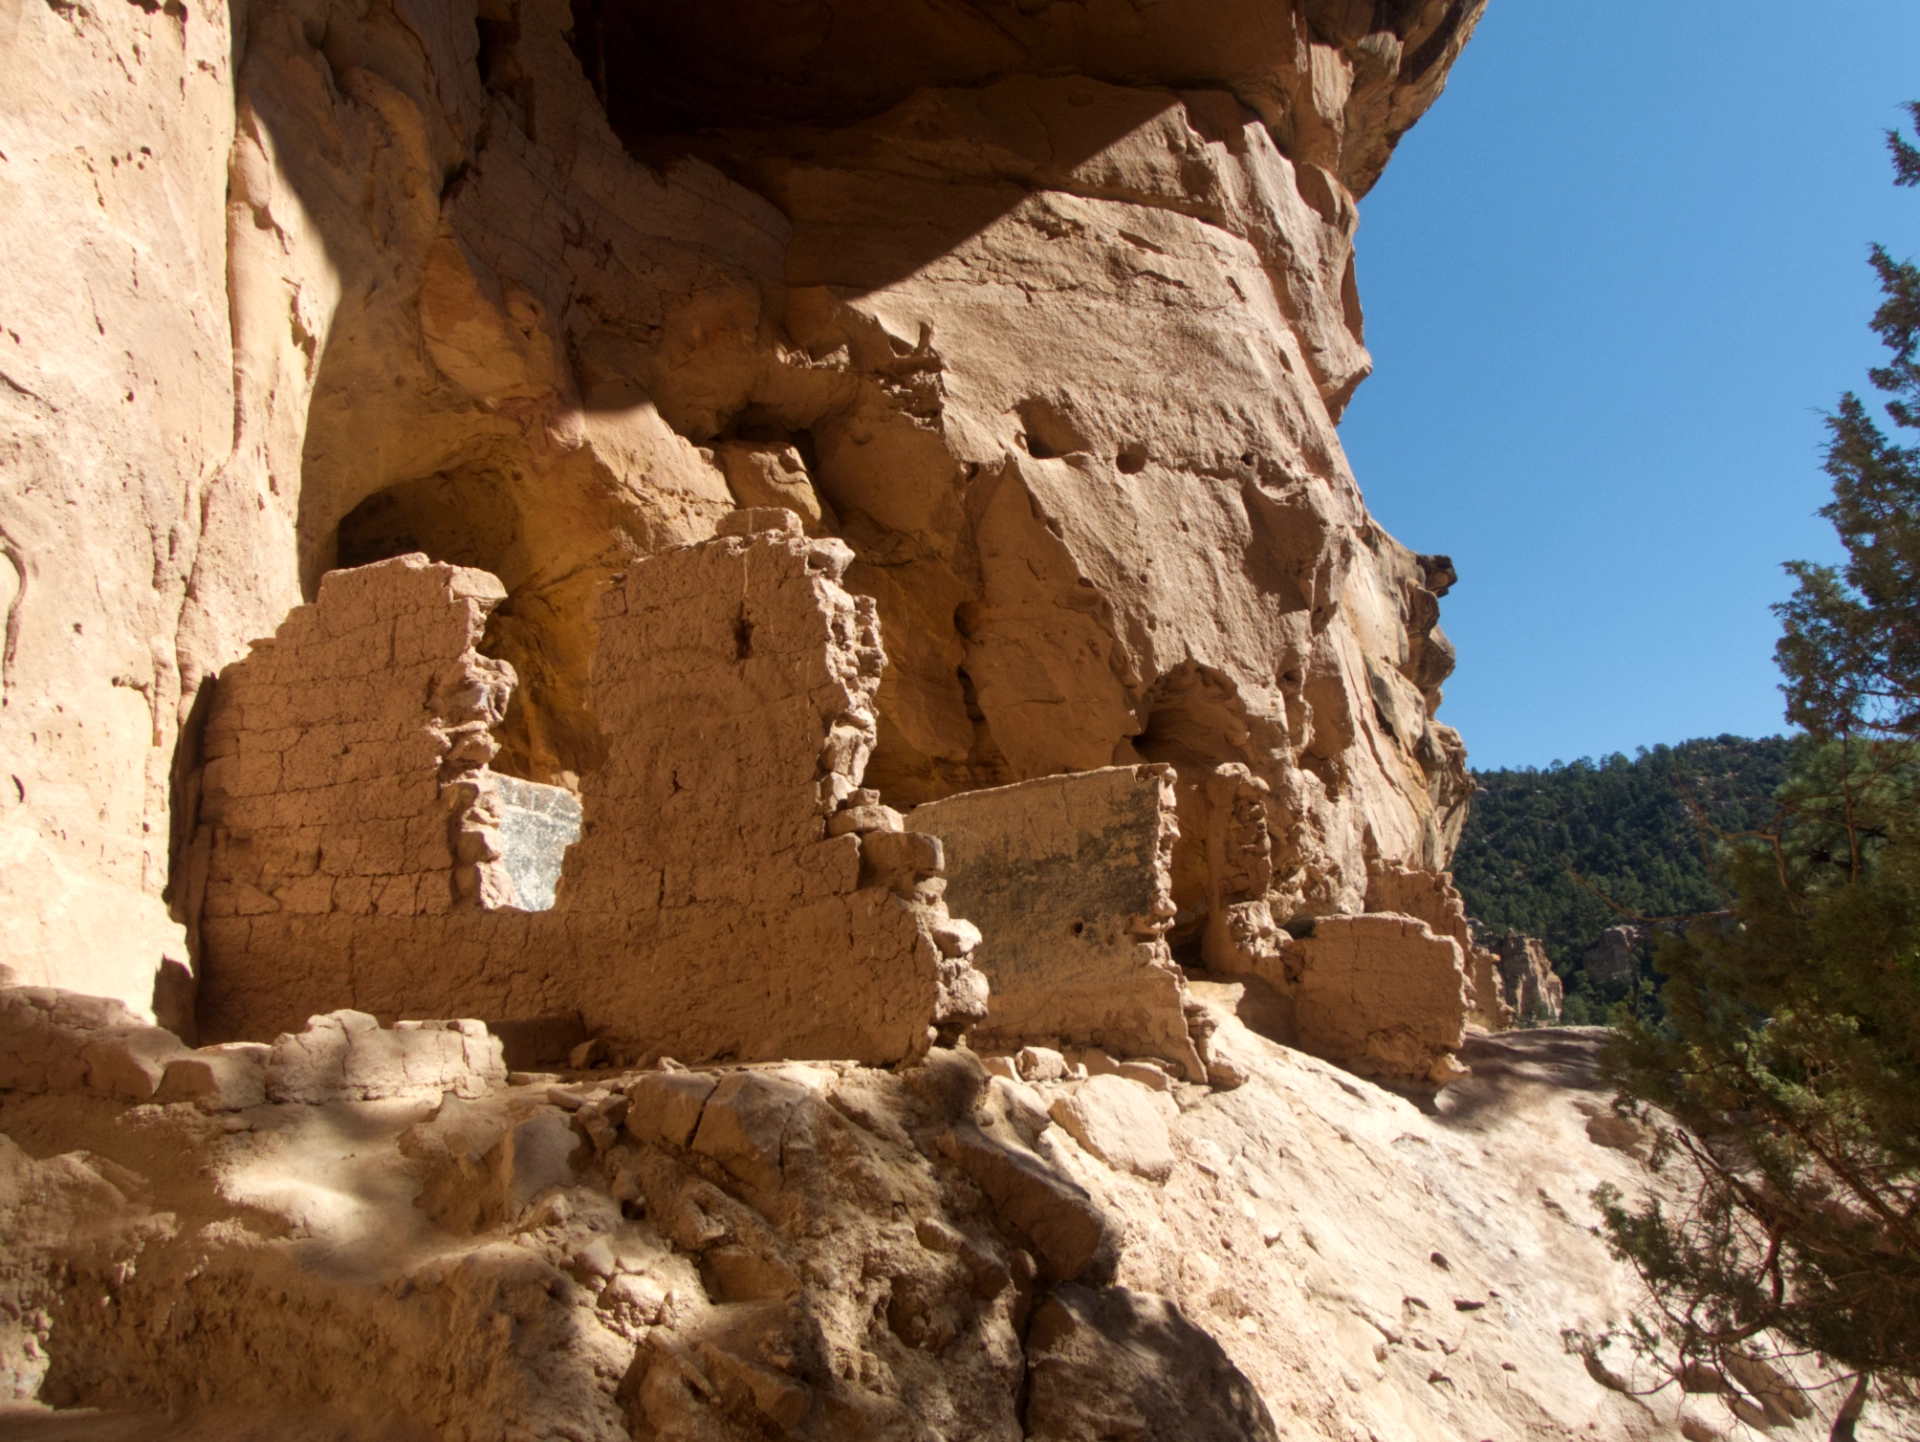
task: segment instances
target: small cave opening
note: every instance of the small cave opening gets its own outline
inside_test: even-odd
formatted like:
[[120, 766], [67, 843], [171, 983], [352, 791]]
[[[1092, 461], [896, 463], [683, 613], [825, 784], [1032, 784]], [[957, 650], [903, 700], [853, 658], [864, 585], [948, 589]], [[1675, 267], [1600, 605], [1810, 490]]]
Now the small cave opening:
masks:
[[1022, 401], [1016, 409], [1022, 427], [1021, 438], [1029, 455], [1036, 459], [1055, 459], [1091, 451], [1091, 443], [1067, 407], [1042, 396]]
[[1145, 727], [1133, 740], [1134, 750], [1146, 760], [1175, 767], [1179, 835], [1174, 844], [1171, 881], [1176, 914], [1166, 939], [1175, 957], [1184, 965], [1199, 965], [1211, 891], [1207, 843], [1213, 808], [1207, 793], [1207, 778], [1220, 764], [1252, 761], [1251, 736], [1245, 704], [1233, 679], [1215, 669], [1190, 660], [1162, 675], [1149, 691], [1145, 706]]
[[509, 592], [490, 617], [478, 649], [513, 666], [517, 680], [505, 717], [494, 733], [500, 749], [490, 766], [500, 775], [578, 790], [580, 774], [598, 763], [604, 750], [597, 723], [586, 707], [585, 691], [593, 638], [587, 607], [607, 566], [591, 539], [570, 549], [564, 536], [540, 535], [509, 476], [481, 470], [458, 470], [393, 484], [362, 499], [339, 522], [335, 538], [335, 566], [347, 569], [419, 551], [435, 561], [490, 571]]
[[1232, 678], [1213, 668], [1190, 661], [1160, 676], [1147, 696], [1145, 728], [1133, 740], [1134, 747], [1145, 760], [1173, 765], [1180, 770], [1207, 771], [1224, 762], [1248, 762], [1250, 733], [1245, 705]]

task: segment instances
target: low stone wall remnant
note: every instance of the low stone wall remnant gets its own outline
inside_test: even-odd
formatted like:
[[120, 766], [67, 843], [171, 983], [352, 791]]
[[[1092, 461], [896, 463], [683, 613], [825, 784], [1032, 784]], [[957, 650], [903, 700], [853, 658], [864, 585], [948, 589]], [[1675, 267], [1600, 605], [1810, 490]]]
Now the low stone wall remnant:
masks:
[[1471, 1023], [1493, 1032], [1511, 1026], [1516, 1011], [1503, 991], [1500, 957], [1477, 942], [1462, 899], [1448, 872], [1388, 865], [1376, 862], [1370, 869], [1366, 909], [1372, 913], [1391, 913], [1419, 918], [1436, 935], [1451, 938], [1460, 948], [1467, 973]]
[[945, 849], [949, 903], [981, 929], [981, 967], [991, 983], [988, 1014], [976, 1032], [975, 1046], [1016, 1048], [1025, 1040], [1101, 1048], [1117, 1056], [1153, 1056], [1177, 1063], [1197, 1082], [1206, 1074], [1187, 1029], [1185, 985], [1163, 937], [1174, 915], [1169, 876], [1176, 821], [1172, 768], [1156, 764], [1098, 769], [965, 793], [921, 805], [909, 813], [912, 825], [939, 837]]
[[1420, 919], [1388, 913], [1322, 918], [1289, 951], [1299, 976], [1293, 992], [1300, 1047], [1364, 1074], [1400, 1083], [1445, 1085], [1467, 1074], [1454, 1057], [1464, 1041], [1468, 1011], [1467, 978], [1459, 945], [1450, 937], [1438, 936]]

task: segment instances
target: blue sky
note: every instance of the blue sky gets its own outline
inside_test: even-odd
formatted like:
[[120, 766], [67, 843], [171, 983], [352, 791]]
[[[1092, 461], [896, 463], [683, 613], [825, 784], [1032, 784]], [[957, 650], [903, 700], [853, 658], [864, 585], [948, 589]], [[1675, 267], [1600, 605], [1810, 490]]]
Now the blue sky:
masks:
[[1615, 0], [1607, 5], [1495, 0], [1440, 101], [1402, 142], [1382, 181], [1362, 203], [1358, 272], [1376, 373], [1360, 388], [1341, 430], [1371, 510], [1414, 550], [1451, 553], [1461, 575], [1441, 618], [1461, 657], [1439, 717], [1463, 731], [1473, 767], [1526, 766], [1718, 733], [1769, 734], [1783, 729], [1769, 605], [1787, 594], [1780, 561], [1838, 557], [1830, 530], [1813, 512], [1826, 500], [1822, 416], [1885, 355], [1865, 325], [1879, 297], [1865, 254], [1875, 239], [1901, 257], [1920, 255], [1920, 192], [1894, 189], [1882, 134], [1920, 94], [1920, 5], [1911, 0]]

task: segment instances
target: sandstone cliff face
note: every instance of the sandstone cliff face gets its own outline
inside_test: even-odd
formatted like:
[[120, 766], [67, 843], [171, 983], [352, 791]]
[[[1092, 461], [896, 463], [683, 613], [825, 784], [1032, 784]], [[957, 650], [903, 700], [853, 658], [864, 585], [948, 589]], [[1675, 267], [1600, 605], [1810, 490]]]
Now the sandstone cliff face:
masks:
[[162, 958], [188, 959], [162, 899], [169, 871], [170, 772], [183, 716], [182, 623], [206, 495], [230, 455], [234, 428], [234, 353], [228, 313], [227, 174], [235, 123], [233, 33], [225, 5], [5, 6], [0, 22], [0, 392], [0, 874], [0, 953], [26, 977], [66, 982], [149, 1006]]
[[[1236, 763], [1267, 788], [1275, 919], [1365, 911], [1369, 863], [1444, 868], [1468, 791], [1458, 737], [1432, 718], [1452, 655], [1435, 622], [1451, 567], [1401, 548], [1369, 519], [1333, 427], [1367, 365], [1352, 255], [1356, 205], [1474, 27], [1480, 3], [861, 6], [563, 4], [547, 0], [257, 0], [237, 22], [222, 8], [10, 7], [0, 174], [8, 202], [0, 307], [8, 451], [0, 459], [0, 598], [6, 617], [0, 900], [8, 956], [24, 979], [104, 993], [182, 1014], [190, 901], [174, 873], [197, 821], [198, 731], [219, 672], [316, 592], [327, 569], [414, 551], [497, 574], [506, 590], [480, 646], [520, 675], [496, 769], [570, 787], [606, 761], [610, 737], [586, 703], [595, 596], [636, 557], [704, 537], [737, 505], [783, 504], [853, 549], [846, 585], [875, 601], [888, 655], [866, 784], [899, 808], [978, 787], [1118, 763], [1170, 763], [1201, 802], [1213, 768]], [[1176, 888], [1175, 951], [1198, 943], [1206, 915]]]
[[0, 0], [0, 1430], [41, 1438], [877, 1439], [1702, 1438], [1791, 1394], [1793, 1438], [1825, 1423], [1785, 1378], [1643, 1403], [1616, 1335], [1635, 1294], [1587, 1225], [1592, 1184], [1647, 1189], [1642, 1137], [1594, 1094], [1591, 1034], [1472, 1035], [1513, 1006], [1444, 875], [1469, 792], [1459, 737], [1435, 720], [1453, 651], [1436, 624], [1453, 566], [1397, 544], [1370, 520], [1334, 428], [1368, 367], [1353, 252], [1359, 198], [1441, 87], [1485, 0], [256, 0], [224, 9], [194, 0]]

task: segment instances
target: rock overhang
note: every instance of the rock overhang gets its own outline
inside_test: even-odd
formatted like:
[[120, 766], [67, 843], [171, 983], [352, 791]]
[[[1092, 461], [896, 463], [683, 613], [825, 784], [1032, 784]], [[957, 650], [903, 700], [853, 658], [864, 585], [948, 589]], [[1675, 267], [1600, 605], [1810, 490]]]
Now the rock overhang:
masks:
[[[1144, 762], [1175, 767], [1184, 836], [1172, 861], [1176, 949], [1198, 939], [1214, 900], [1195, 880], [1215, 768], [1241, 765], [1271, 841], [1265, 899], [1235, 881], [1232, 947], [1258, 946], [1276, 923], [1365, 910], [1370, 862], [1443, 867], [1465, 788], [1458, 737], [1431, 719], [1448, 652], [1434, 625], [1440, 584], [1372, 525], [1338, 445], [1337, 414], [1367, 366], [1351, 260], [1355, 207], [1396, 136], [1432, 99], [1482, 8], [1475, 2], [877, 6], [826, 0], [810, 8], [437, 0], [396, 31], [382, 12], [260, 1], [232, 68], [201, 66], [240, 123], [217, 176], [169, 151], [146, 160], [212, 200], [184, 250], [203, 274], [228, 273], [233, 310], [205, 380], [249, 438], [221, 467], [185, 455], [181, 495], [142, 501], [137, 532], [174, 537], [151, 617], [87, 625], [66, 647], [121, 712], [144, 706], [152, 727], [33, 731], [10, 818], [55, 837], [57, 774], [128, 778], [106, 823], [146, 859], [116, 853], [109, 919], [199, 912], [192, 845], [220, 758], [197, 750], [213, 677], [320, 591], [329, 565], [418, 550], [499, 577], [480, 653], [510, 663], [520, 683], [497, 718], [508, 784], [468, 799], [446, 875], [537, 903], [551, 878], [515, 855], [518, 835], [550, 853], [568, 826], [511, 800], [515, 781], [573, 787], [608, 759], [586, 695], [600, 590], [681, 544], [704, 542], [744, 507], [791, 505], [813, 540], [845, 548], [847, 588], [869, 599], [890, 640], [864, 747], [873, 814], [993, 786]], [[43, 491], [75, 515], [128, 505], [99, 467], [62, 461], [21, 491], [40, 557], [13, 558], [23, 642], [6, 673], [11, 695], [77, 702], [41, 633], [69, 569], [104, 597], [113, 563], [33, 509]], [[119, 927], [112, 961], [58, 963], [40, 908], [24, 907], [21, 933], [34, 979], [104, 986], [146, 1006], [145, 972], [185, 975], [188, 962]], [[108, 246], [87, 282], [121, 330], [187, 305]], [[23, 358], [35, 395], [63, 394], [56, 356]], [[484, 737], [448, 732], [441, 761], [457, 768]], [[229, 173], [252, 223], [222, 225]], [[96, 417], [103, 443], [131, 443], [117, 411]], [[309, 875], [299, 904], [333, 906], [336, 890]], [[403, 849], [429, 843], [437, 816], [392, 839]], [[528, 1000], [529, 1015], [572, 1010], [559, 995]], [[151, 683], [125, 656], [153, 652]]]
[[1168, 0], [1147, 7], [1122, 0], [939, 3], [935, 0], [823, 0], [798, 19], [792, 6], [769, 0], [727, 0], [691, 7], [668, 0], [586, 0], [576, 5], [573, 41], [617, 129], [637, 135], [688, 134], [715, 127], [841, 126], [877, 115], [924, 89], [985, 86], [1009, 76], [1077, 74], [1127, 87], [1228, 90], [1265, 120], [1291, 149], [1333, 171], [1357, 195], [1371, 187], [1398, 138], [1431, 104], [1485, 7], [1482, 0]]

